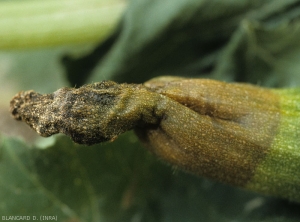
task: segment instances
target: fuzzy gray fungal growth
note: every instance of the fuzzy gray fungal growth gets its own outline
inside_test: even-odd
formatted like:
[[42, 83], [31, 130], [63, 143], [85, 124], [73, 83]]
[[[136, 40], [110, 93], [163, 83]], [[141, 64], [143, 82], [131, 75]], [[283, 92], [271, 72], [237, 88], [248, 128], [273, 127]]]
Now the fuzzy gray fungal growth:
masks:
[[159, 120], [159, 113], [155, 108], [161, 96], [151, 92], [141, 85], [133, 84], [117, 84], [111, 81], [103, 81], [103, 82], [85, 85], [78, 89], [70, 88], [62, 88], [51, 94], [42, 95], [33, 91], [19, 92], [12, 100], [10, 106], [11, 112], [15, 119], [24, 121], [38, 133], [42, 136], [47, 137], [57, 133], [63, 133], [70, 136], [76, 143], [91, 145], [97, 143], [115, 139], [120, 134], [131, 129], [139, 124], [156, 124]]

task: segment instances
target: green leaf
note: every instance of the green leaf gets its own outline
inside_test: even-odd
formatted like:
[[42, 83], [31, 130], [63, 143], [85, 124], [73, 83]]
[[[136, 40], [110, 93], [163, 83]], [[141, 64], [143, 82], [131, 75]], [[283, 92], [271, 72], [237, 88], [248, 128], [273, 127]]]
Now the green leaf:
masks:
[[67, 218], [77, 218], [77, 213], [64, 203], [50, 191], [46, 189], [41, 182], [34, 162], [35, 160], [32, 155], [32, 150], [27, 146], [15, 140], [3, 140], [1, 147], [1, 160], [0, 164], [1, 186], [1, 190], [0, 195], [1, 199], [6, 201], [1, 203], [1, 215], [6, 216], [13, 216], [20, 215], [33, 216], [48, 215], [56, 215], [64, 219]]
[[[255, 22], [248, 20], [244, 20], [233, 35], [231, 40], [226, 47], [220, 59], [217, 64], [213, 74], [215, 78], [225, 78], [230, 81], [235, 80], [243, 82], [248, 82], [273, 87], [292, 87], [299, 86], [300, 82], [300, 78], [299, 74], [300, 70], [299, 60], [300, 56], [300, 46], [298, 37], [300, 33], [300, 23], [297, 19], [293, 22], [284, 20], [279, 24], [274, 26], [273, 24]], [[300, 18], [300, 8], [296, 8], [294, 13], [296, 18]]]
[[[185, 1], [153, 1], [144, 0], [140, 1], [132, 1], [125, 13], [122, 21], [116, 33], [109, 38], [110, 42], [108, 48], [106, 43], [100, 45], [91, 54], [68, 63], [68, 74], [77, 70], [85, 76], [94, 73], [88, 81], [100, 81], [114, 75], [114, 80], [118, 82], [143, 82], [154, 76], [168, 74], [186, 76], [198, 76], [212, 72], [216, 78], [231, 80], [235, 79], [241, 81], [244, 74], [243, 70], [231, 68], [226, 72], [222, 67], [241, 66], [247, 68], [257, 67], [254, 60], [248, 59], [241, 65], [240, 61], [244, 55], [249, 57], [248, 54], [253, 57], [253, 50], [261, 50], [255, 54], [265, 52], [264, 57], [271, 58], [268, 51], [252, 48], [254, 38], [246, 50], [239, 45], [250, 38], [244, 40], [238, 37], [241, 27], [245, 29], [245, 35], [251, 35], [251, 23], [260, 26], [267, 25], [268, 34], [257, 39], [268, 45], [269, 49], [273, 44], [278, 44], [275, 50], [279, 50], [280, 45], [286, 41], [291, 45], [290, 39], [296, 40], [298, 36], [296, 29], [300, 10], [296, 0], [284, 1], [279, 0], [261, 1], [252, 1], [248, 0], [238, 1], [223, 1], [219, 0], [209, 1], [195, 1], [191, 0]], [[253, 83], [257, 80], [263, 81], [261, 76], [262, 70], [251, 78]], [[230, 60], [230, 53], [238, 53], [242, 53]], [[88, 57], [93, 64], [82, 63]], [[290, 37], [282, 42], [280, 37], [290, 35]], [[258, 65], [258, 69], [265, 66], [263, 63]], [[94, 60], [99, 62], [97, 68]], [[284, 31], [284, 25], [288, 27]], [[271, 35], [275, 33], [278, 37]], [[69, 68], [73, 65], [74, 69]], [[237, 73], [228, 73], [232, 71]]]
[[[158, 189], [167, 182], [170, 177], [170, 169], [160, 164], [154, 157], [149, 155], [145, 149], [138, 146], [137, 139], [132, 135], [124, 135], [114, 143], [89, 147], [80, 146], [75, 144], [65, 137], [58, 137], [55, 144], [45, 149], [30, 147], [19, 141], [11, 139], [4, 139], [1, 148], [0, 171], [0, 181], [1, 187], [0, 196], [1, 200], [7, 200], [0, 205], [2, 215], [26, 215], [30, 216], [51, 215], [58, 215], [59, 221], [75, 219], [82, 221], [98, 221], [102, 218], [122, 218], [126, 210], [134, 208], [146, 208], [147, 201], [139, 203], [139, 199], [153, 199], [157, 198]], [[140, 164], [141, 159], [145, 164]], [[124, 148], [122, 144], [127, 144]], [[149, 192], [144, 192], [145, 188]]]
[[295, 218], [300, 218], [298, 206], [273, 199], [264, 197], [217, 183], [213, 183], [181, 172], [171, 173], [171, 168], [161, 163], [138, 144], [135, 136], [128, 132], [113, 143], [88, 147], [77, 145], [65, 137], [58, 137], [55, 144], [45, 149], [30, 147], [17, 140], [11, 139], [3, 139], [0, 154], [0, 198], [5, 201], [0, 204], [1, 216], [22, 215], [34, 216], [47, 215], [56, 215], [59, 221], [67, 220], [90, 221], [129, 221], [139, 217], [141, 221], [181, 221], [185, 218], [189, 218], [189, 221], [229, 221], [233, 219], [243, 221], [263, 220], [270, 217], [276, 219], [278, 215], [284, 216], [285, 221]]

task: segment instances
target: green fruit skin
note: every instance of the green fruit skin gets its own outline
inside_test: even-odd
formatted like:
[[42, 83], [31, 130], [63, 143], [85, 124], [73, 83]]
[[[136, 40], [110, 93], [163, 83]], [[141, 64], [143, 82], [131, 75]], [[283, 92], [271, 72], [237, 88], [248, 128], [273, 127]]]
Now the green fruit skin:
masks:
[[300, 202], [300, 89], [284, 89], [282, 90], [273, 90], [273, 92], [279, 95], [280, 101], [280, 111], [281, 117], [277, 135], [275, 136], [268, 154], [262, 162], [257, 168], [252, 180], [244, 188], [262, 193], [276, 196], [286, 198], [292, 201]]

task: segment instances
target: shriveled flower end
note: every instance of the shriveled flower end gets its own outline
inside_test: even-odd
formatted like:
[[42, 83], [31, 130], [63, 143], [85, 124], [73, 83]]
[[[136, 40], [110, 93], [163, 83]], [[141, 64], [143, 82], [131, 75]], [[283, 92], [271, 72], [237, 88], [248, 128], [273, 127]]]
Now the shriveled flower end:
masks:
[[112, 140], [122, 133], [133, 128], [140, 121], [155, 123], [158, 121], [154, 113], [151, 109], [147, 109], [148, 106], [154, 106], [155, 102], [151, 100], [152, 96], [144, 101], [143, 92], [148, 92], [142, 85], [124, 84], [117, 84], [111, 81], [103, 81], [103, 82], [86, 85], [78, 89], [72, 88], [63, 88], [58, 90], [52, 94], [41, 95], [33, 91], [21, 92], [16, 95], [12, 100], [10, 106], [11, 112], [15, 119], [24, 121], [40, 135], [46, 137], [58, 133], [63, 133], [69, 136], [77, 143], [90, 145], [106, 141]]
[[49, 136], [56, 133], [63, 133], [71, 136], [75, 142], [89, 145], [105, 141], [113, 140], [122, 133], [128, 130], [134, 129], [139, 138], [149, 150], [165, 161], [186, 171], [250, 190], [281, 197], [300, 202], [300, 107], [300, 90], [273, 90], [246, 84], [225, 83], [213, 80], [199, 79], [189, 79], [173, 77], [158, 77], [143, 84], [118, 84], [111, 81], [106, 81], [83, 86], [77, 89], [69, 88], [63, 88], [51, 94], [43, 95], [31, 91], [18, 93], [11, 101], [11, 112], [15, 119], [25, 121], [42, 136]]

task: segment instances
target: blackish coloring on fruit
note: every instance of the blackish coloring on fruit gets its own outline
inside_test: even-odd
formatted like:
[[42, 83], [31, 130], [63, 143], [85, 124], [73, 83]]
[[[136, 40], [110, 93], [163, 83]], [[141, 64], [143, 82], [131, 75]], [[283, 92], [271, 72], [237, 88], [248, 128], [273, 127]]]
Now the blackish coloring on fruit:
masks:
[[141, 141], [154, 153], [162, 159], [184, 170], [238, 186], [243, 186], [251, 180], [257, 166], [265, 157], [268, 153], [277, 130], [280, 119], [278, 96], [268, 89], [245, 84], [230, 84], [212, 80], [198, 79], [189, 79], [170, 77], [164, 77], [151, 80], [143, 84], [119, 84], [109, 81], [85, 85], [80, 88], [62, 88], [52, 94], [43, 95], [30, 91], [18, 93], [11, 101], [11, 112], [15, 119], [24, 121], [42, 136], [49, 136], [56, 133], [63, 133], [69, 135], [75, 142], [89, 145], [105, 141], [112, 141], [119, 135], [128, 130], [134, 129]]

